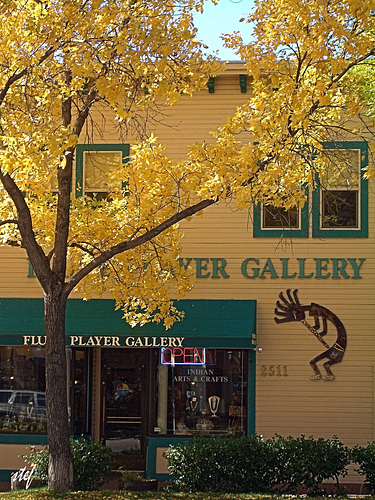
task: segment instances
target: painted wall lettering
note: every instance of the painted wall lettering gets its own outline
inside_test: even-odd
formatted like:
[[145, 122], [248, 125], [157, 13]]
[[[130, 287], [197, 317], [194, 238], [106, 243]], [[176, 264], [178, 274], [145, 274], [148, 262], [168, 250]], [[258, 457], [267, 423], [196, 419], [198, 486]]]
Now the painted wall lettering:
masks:
[[248, 258], [242, 262], [241, 269], [241, 273], [247, 278], [251, 279], [258, 278], [262, 279], [269, 278], [279, 278], [326, 279], [331, 278], [342, 279], [361, 279], [362, 277], [360, 273], [362, 266], [366, 259], [362, 258], [314, 258], [310, 259], [304, 258], [298, 258], [294, 259], [288, 258], [273, 259], [269, 258], [266, 259]]
[[[303, 257], [291, 258], [286, 257], [282, 258], [264, 258], [248, 257], [243, 260], [240, 266], [240, 271], [243, 276], [248, 279], [277, 279], [281, 278], [290, 279], [298, 278], [303, 279], [362, 279], [362, 267], [366, 260], [365, 258], [351, 258], [337, 257], [331, 258], [321, 257], [307, 258]], [[196, 258], [189, 257], [187, 258], [179, 258], [179, 262], [180, 266], [186, 269], [190, 266], [195, 270], [196, 278], [200, 279], [215, 278], [217, 279], [230, 277], [229, 269], [231, 264], [226, 258]]]
[[[248, 257], [243, 260], [240, 266], [240, 271], [243, 276], [248, 279], [284, 278], [291, 279], [295, 278], [306, 279], [362, 279], [362, 267], [366, 259], [364, 258], [346, 258], [342, 257], [328, 258], [321, 257], [311, 258], [299, 257], [301, 258], [264, 258]], [[178, 259], [179, 265], [185, 269], [192, 267], [195, 271], [196, 278], [201, 279], [226, 279], [230, 278], [229, 268], [230, 264], [226, 258], [220, 257], [211, 258], [207, 257], [186, 257]], [[27, 277], [36, 278], [32, 267], [29, 261]]]
[[225, 270], [227, 263], [226, 259], [222, 258], [179, 258], [179, 265], [185, 269], [189, 266], [195, 266], [197, 278], [230, 278], [229, 274]]

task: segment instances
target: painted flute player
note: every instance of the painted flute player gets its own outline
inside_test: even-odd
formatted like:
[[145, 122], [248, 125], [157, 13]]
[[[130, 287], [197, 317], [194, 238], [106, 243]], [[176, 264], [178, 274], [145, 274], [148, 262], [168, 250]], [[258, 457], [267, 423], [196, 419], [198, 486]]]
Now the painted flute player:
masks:
[[[327, 349], [309, 362], [315, 373], [310, 380], [317, 380], [322, 379], [328, 381], [334, 380], [335, 377], [331, 370], [331, 366], [342, 361], [347, 345], [347, 337], [345, 328], [341, 321], [333, 312], [326, 308], [315, 303], [308, 305], [301, 305], [297, 294], [299, 290], [295, 289], [292, 293], [288, 288], [285, 296], [282, 291], [276, 303], [275, 314], [281, 318], [275, 317], [275, 322], [279, 324], [287, 322], [299, 321], [305, 325], [324, 346]], [[337, 332], [336, 342], [331, 346], [322, 338], [328, 333], [328, 325], [327, 320], [333, 324]], [[326, 358], [329, 359], [323, 365], [327, 374], [322, 376], [317, 364], [319, 361]], [[314, 318], [315, 326], [311, 326], [306, 320], [306, 312]], [[321, 325], [322, 320], [322, 328], [320, 331]]]

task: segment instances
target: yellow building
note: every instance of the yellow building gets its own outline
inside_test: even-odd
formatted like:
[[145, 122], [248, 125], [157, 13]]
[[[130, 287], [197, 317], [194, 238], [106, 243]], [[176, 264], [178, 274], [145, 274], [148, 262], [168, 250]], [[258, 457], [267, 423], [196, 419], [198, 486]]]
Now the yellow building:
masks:
[[[361, 177], [361, 167], [367, 165], [367, 144], [363, 142], [343, 142], [338, 144], [327, 144], [327, 149], [336, 148], [358, 169], [348, 188], [338, 185], [324, 191], [310, 192], [308, 202], [302, 210], [289, 213], [287, 223], [274, 211], [256, 207], [250, 212], [237, 210], [234, 206], [222, 204], [207, 209], [204, 215], [182, 224], [185, 233], [181, 265], [192, 265], [196, 274], [196, 289], [178, 306], [186, 312], [186, 319], [166, 332], [159, 326], [152, 325], [131, 329], [114, 310], [112, 301], [97, 298], [85, 303], [75, 296], [69, 299], [67, 317], [67, 348], [71, 434], [87, 434], [102, 440], [116, 452], [138, 447], [148, 476], [166, 479], [166, 465], [162, 454], [168, 445], [198, 434], [219, 435], [241, 431], [265, 435], [331, 437], [335, 435], [347, 445], [365, 444], [375, 439], [374, 376], [375, 342], [373, 334], [375, 292], [373, 186]], [[11, 472], [24, 464], [18, 455], [25, 452], [25, 445], [46, 443], [44, 387], [44, 339], [42, 294], [23, 249], [1, 247], [0, 255], [0, 481], [9, 481]], [[242, 64], [230, 63], [223, 74], [210, 81], [207, 90], [183, 99], [170, 109], [153, 131], [172, 158], [182, 159], [191, 143], [210, 139], [209, 133], [248, 98], [247, 82]], [[95, 167], [92, 155], [127, 154], [132, 140], [126, 145], [117, 144], [115, 131], [109, 119], [92, 145], [81, 144], [77, 149], [76, 172], [77, 189], [87, 192], [100, 190], [90, 175]], [[345, 481], [360, 484], [360, 479], [352, 472]]]

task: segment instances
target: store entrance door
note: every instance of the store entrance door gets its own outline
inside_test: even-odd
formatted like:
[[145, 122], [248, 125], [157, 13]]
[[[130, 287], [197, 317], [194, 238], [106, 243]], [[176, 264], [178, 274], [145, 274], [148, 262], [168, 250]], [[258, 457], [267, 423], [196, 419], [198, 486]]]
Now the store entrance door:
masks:
[[104, 423], [103, 427], [105, 444], [115, 453], [128, 452], [143, 454], [144, 450], [145, 422], [145, 365], [146, 349], [116, 349], [108, 348], [102, 350], [102, 367]]

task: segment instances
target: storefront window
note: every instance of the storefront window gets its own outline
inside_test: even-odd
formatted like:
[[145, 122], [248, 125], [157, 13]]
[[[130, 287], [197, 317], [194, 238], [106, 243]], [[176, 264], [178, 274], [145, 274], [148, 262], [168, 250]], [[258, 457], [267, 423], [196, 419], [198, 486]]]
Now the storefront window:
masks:
[[71, 428], [71, 432], [76, 435], [87, 434], [90, 432], [91, 417], [90, 406], [91, 397], [89, 380], [91, 369], [91, 357], [92, 351], [88, 349], [78, 349], [67, 349], [67, 354], [68, 386], [70, 389], [68, 392], [68, 409]]
[[240, 350], [227, 350], [192, 348], [184, 348], [174, 352], [162, 351], [158, 365], [156, 422], [155, 431], [162, 434], [219, 435], [235, 433], [236, 434], [246, 433], [247, 423], [247, 352]]
[[[10, 432], [39, 433], [43, 434], [47, 433], [45, 390], [45, 349], [40, 347], [12, 346], [2, 346], [0, 350], [0, 432]], [[86, 350], [67, 350], [68, 384], [69, 389], [68, 396], [68, 409], [72, 433], [84, 433], [88, 424], [88, 409], [89, 405], [87, 388], [88, 366], [88, 355]]]
[[19, 346], [15, 347], [0, 347], [0, 432], [12, 432], [45, 433], [46, 429], [45, 381], [45, 364], [44, 349]]

